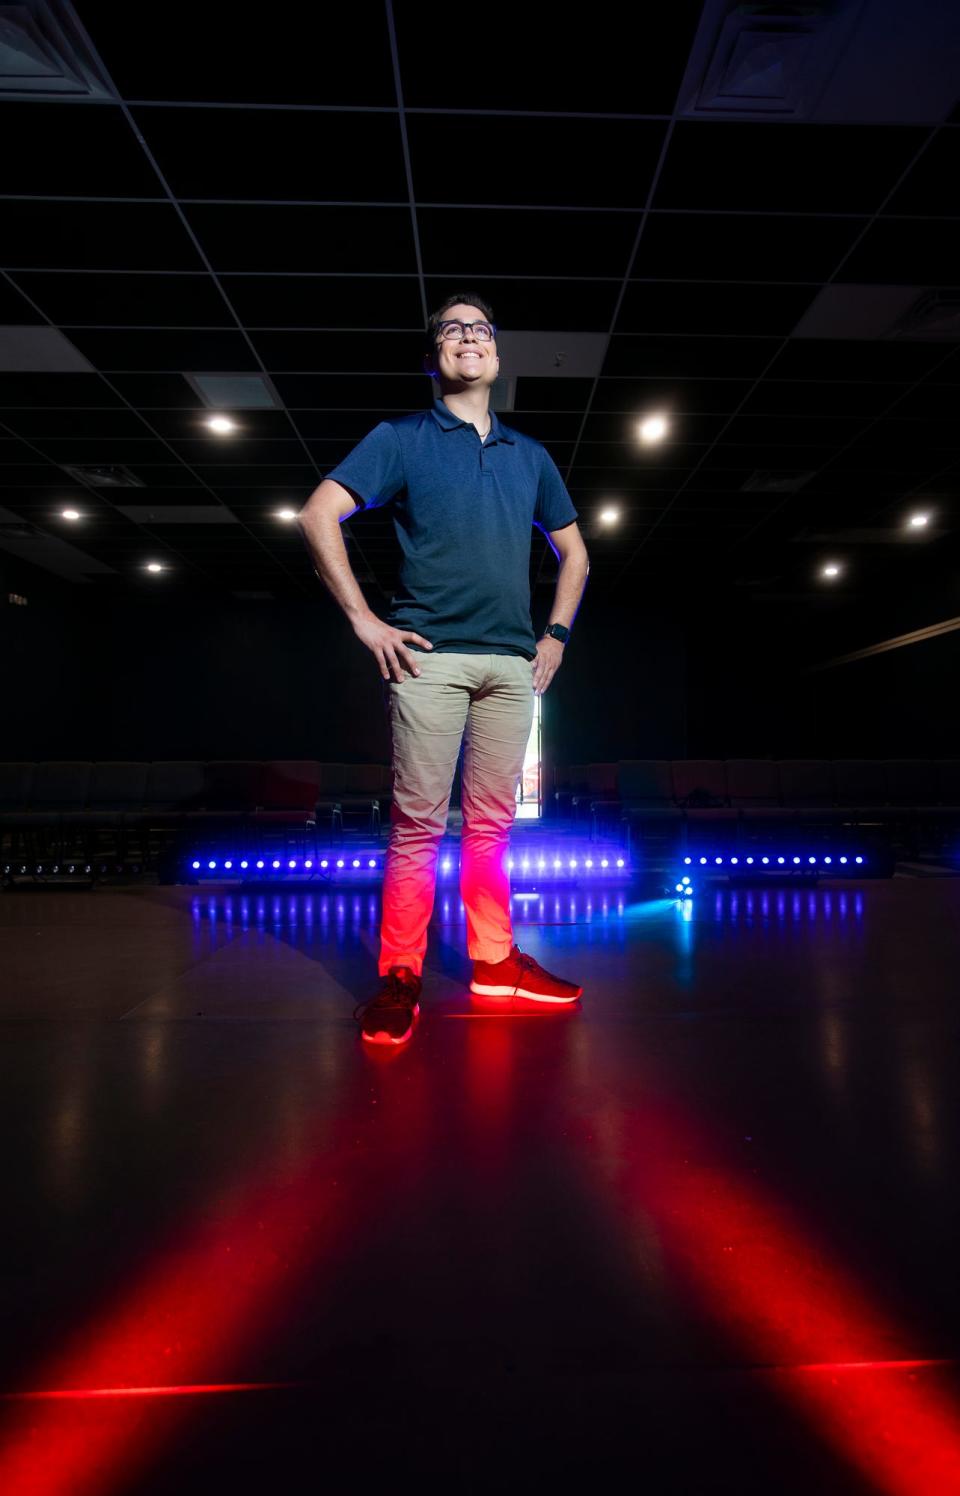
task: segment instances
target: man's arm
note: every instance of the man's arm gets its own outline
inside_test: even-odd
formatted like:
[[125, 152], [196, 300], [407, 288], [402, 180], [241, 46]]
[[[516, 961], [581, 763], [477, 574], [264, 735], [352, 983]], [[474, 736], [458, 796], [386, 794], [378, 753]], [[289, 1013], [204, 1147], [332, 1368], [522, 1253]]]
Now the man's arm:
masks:
[[383, 678], [403, 681], [405, 668], [410, 674], [420, 675], [415, 657], [404, 646], [404, 641], [414, 641], [429, 650], [433, 645], [414, 631], [395, 629], [377, 617], [368, 606], [350, 566], [340, 527], [360, 506], [351, 492], [333, 479], [324, 479], [297, 516], [298, 525], [313, 560], [317, 576], [323, 581], [347, 616], [357, 636], [375, 655]]
[[351, 517], [360, 507], [355, 498], [348, 490], [334, 480], [324, 479], [297, 516], [297, 522], [313, 560], [316, 573], [328, 588], [351, 622], [371, 611], [352, 572], [340, 528], [343, 521]]
[[[548, 622], [571, 627], [581, 599], [589, 569], [588, 553], [575, 521], [561, 529], [546, 533], [552, 549], [560, 561], [553, 604]], [[544, 694], [561, 663], [565, 646], [551, 636], [545, 636], [538, 641], [536, 657], [533, 663], [533, 685], [536, 694]]]
[[548, 622], [571, 627], [581, 599], [589, 569], [588, 554], [576, 521], [569, 525], [547, 534], [548, 541], [560, 562], [557, 578], [554, 602]]

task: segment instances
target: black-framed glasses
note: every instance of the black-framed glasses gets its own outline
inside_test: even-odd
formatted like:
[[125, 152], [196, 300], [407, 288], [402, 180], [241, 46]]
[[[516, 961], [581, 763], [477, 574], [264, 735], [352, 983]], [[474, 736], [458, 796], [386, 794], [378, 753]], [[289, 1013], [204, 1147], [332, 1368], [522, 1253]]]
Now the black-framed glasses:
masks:
[[440, 322], [438, 329], [439, 338], [446, 341], [461, 341], [467, 329], [471, 330], [477, 341], [482, 342], [492, 341], [496, 334], [496, 325], [487, 321], [465, 322], [455, 319]]

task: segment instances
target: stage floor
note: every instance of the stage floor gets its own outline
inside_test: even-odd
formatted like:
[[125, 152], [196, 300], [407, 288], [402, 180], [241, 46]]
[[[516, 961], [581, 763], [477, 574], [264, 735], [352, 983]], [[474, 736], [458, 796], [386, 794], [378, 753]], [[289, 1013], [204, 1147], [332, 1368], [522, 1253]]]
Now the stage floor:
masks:
[[669, 1496], [908, 1493], [937, 1496], [960, 1490], [960, 1159], [960, 878], [946, 874], [793, 889], [709, 889], [687, 909], [635, 887], [604, 898], [585, 888], [515, 903], [517, 941], [548, 968], [585, 986], [574, 1011], [474, 1000], [457, 894], [437, 904], [414, 1040], [390, 1054], [359, 1042], [351, 1009], [375, 991], [379, 893], [163, 887], [14, 891], [0, 895], [0, 1109], [6, 1182], [0, 1261], [0, 1490], [81, 1496], [362, 1490], [422, 1477], [428, 1489], [541, 1491], [547, 1481]]

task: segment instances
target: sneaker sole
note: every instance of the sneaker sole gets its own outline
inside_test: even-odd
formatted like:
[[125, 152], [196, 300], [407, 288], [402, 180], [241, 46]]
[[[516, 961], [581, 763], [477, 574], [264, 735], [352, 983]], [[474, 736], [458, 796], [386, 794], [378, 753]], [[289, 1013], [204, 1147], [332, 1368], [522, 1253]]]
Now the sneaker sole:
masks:
[[[406, 1042], [413, 1033], [414, 1024], [412, 1021], [410, 1026], [404, 1034], [398, 1037], [393, 1036], [382, 1030], [378, 1030], [373, 1035], [361, 1030], [362, 1039], [368, 1043], [397, 1045]], [[420, 1010], [419, 1003], [413, 1008], [413, 1020], [418, 1017]]]
[[469, 990], [477, 995], [492, 996], [515, 996], [541, 1002], [557, 1004], [567, 1004], [577, 1001], [582, 995], [582, 987], [578, 988], [576, 992], [569, 996], [552, 996], [522, 988], [488, 985], [471, 982]]

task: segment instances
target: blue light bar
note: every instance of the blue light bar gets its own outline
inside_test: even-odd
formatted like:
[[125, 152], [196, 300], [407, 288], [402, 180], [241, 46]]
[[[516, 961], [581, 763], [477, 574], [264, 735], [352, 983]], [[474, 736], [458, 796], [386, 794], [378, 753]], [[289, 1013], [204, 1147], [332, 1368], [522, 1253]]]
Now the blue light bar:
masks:
[[[386, 857], [361, 844], [354, 852], [345, 850], [337, 856], [337, 848], [321, 856], [318, 848], [309, 855], [291, 855], [288, 851], [265, 857], [231, 851], [224, 857], [219, 848], [213, 857], [205, 852], [188, 856], [182, 864], [193, 880], [206, 877], [213, 881], [231, 881], [256, 872], [275, 882], [306, 883], [319, 878], [355, 881], [380, 880], [386, 870]], [[631, 859], [615, 847], [581, 843], [572, 848], [550, 844], [518, 849], [517, 855], [508, 855], [504, 862], [512, 883], [523, 886], [525, 881], [535, 886], [548, 883], [573, 885], [591, 879], [605, 883], [621, 883], [632, 876]], [[459, 846], [441, 846], [437, 866], [445, 885], [460, 869]]]

